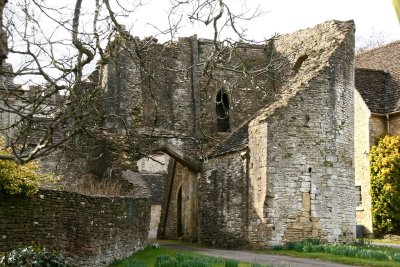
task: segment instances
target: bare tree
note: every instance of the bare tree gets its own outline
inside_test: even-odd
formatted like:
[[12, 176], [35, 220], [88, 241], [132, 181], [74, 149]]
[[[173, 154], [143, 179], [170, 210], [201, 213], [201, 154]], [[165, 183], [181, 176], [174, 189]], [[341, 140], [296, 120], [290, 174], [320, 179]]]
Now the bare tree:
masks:
[[[0, 159], [12, 160], [22, 163], [47, 155], [61, 147], [74, 145], [73, 141], [80, 140], [79, 136], [83, 135], [99, 138], [106, 136], [102, 130], [107, 119], [116, 118], [126, 129], [128, 144], [136, 149], [141, 136], [129, 128], [125, 118], [112, 113], [103, 113], [102, 106], [109, 96], [104, 93], [103, 68], [96, 68], [96, 63], [113, 62], [117, 65], [119, 56], [124, 53], [148, 75], [150, 83], [153, 71], [144, 63], [143, 55], [152, 49], [153, 37], [142, 40], [132, 37], [136, 34], [123, 26], [138, 15], [143, 4], [139, 1], [106, 0], [81, 1], [77, 0], [71, 5], [55, 1], [33, 0], [16, 0], [7, 4], [4, 14], [4, 26], [8, 34], [9, 57], [20, 61], [13, 69], [7, 64], [1, 69], [2, 83], [0, 90], [3, 95], [0, 111], [2, 115], [2, 134], [7, 137], [8, 144], [14, 151], [13, 157], [0, 155]], [[171, 0], [170, 10], [166, 13], [165, 27], [154, 26], [158, 31], [156, 37], [166, 37], [170, 42], [174, 41], [180, 28], [186, 23], [204, 24], [212, 31], [212, 45], [205, 58], [196, 67], [203, 77], [202, 85], [205, 89], [214, 82], [219, 71], [226, 71], [237, 74], [237, 82], [245, 76], [255, 88], [260, 88], [260, 77], [264, 76], [263, 80], [269, 79], [273, 70], [281, 67], [274, 59], [260, 67], [250, 68], [237, 50], [244, 42], [255, 43], [246, 36], [246, 29], [241, 27], [241, 22], [253, 19], [262, 13], [257, 9], [247, 9], [243, 0], [238, 7], [228, 4], [229, 0]], [[11, 88], [9, 84], [10, 79], [22, 80], [22, 85]], [[156, 111], [153, 120], [156, 126], [158, 115]], [[139, 81], [136, 86], [141, 86], [144, 81]], [[29, 90], [24, 89], [29, 85]]]

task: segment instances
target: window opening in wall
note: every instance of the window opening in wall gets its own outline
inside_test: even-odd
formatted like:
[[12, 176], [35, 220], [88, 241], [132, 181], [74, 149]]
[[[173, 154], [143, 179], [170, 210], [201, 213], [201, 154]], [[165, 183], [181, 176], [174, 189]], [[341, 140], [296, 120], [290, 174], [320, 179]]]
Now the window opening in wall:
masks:
[[182, 214], [182, 207], [183, 209], [182, 200], [182, 187], [180, 187], [178, 191], [177, 202], [177, 235], [178, 237], [182, 237], [183, 235], [183, 224], [182, 219], [183, 221]]
[[230, 127], [229, 116], [229, 100], [228, 96], [225, 92], [221, 91], [219, 91], [216, 98], [216, 108], [217, 122], [217, 126], [218, 132], [226, 132], [228, 131]]
[[362, 201], [361, 186], [357, 186], [356, 185], [355, 190], [356, 206], [360, 206], [362, 205]]
[[298, 72], [303, 63], [308, 57], [308, 55], [303, 55], [299, 57], [293, 67], [293, 69], [295, 72], [296, 73]]

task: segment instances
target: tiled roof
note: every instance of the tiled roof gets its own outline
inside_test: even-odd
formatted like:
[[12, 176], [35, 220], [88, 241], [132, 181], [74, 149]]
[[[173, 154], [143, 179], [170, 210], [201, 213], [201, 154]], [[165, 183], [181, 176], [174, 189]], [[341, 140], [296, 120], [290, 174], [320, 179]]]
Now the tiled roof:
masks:
[[[356, 67], [361, 69], [378, 70], [388, 73], [385, 90], [386, 101], [384, 104], [384, 113], [390, 113], [399, 110], [400, 106], [400, 41], [398, 41], [358, 54], [356, 57]], [[376, 90], [380, 91], [383, 88], [377, 89], [373, 89], [371, 85], [368, 89], [359, 89], [356, 83], [356, 88], [360, 91], [370, 90], [367, 95], [374, 95]], [[375, 102], [383, 97], [377, 93]], [[371, 76], [372, 80], [376, 78], [376, 76]], [[380, 75], [375, 73], [374, 75]], [[366, 82], [362, 83], [366, 85]], [[357, 76], [356, 81], [357, 83]]]
[[387, 93], [387, 89], [389, 74], [381, 70], [361, 69], [355, 69], [355, 86], [357, 90], [360, 94], [371, 112], [385, 114], [390, 101], [390, 106], [393, 106], [395, 104], [393, 99], [388, 99]]
[[209, 157], [210, 158], [218, 156], [231, 152], [238, 151], [242, 149], [247, 146], [248, 142], [248, 128], [250, 120], [243, 125], [237, 129], [226, 139], [219, 145], [216, 146], [210, 154]]

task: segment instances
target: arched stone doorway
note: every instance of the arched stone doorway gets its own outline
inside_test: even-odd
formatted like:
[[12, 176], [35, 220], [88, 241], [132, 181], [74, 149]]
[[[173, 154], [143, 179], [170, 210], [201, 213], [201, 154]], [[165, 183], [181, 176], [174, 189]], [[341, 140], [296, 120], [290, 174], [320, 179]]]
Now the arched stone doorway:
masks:
[[[201, 162], [195, 160], [187, 156], [179, 150], [170, 145], [163, 144], [159, 146], [154, 155], [149, 157], [147, 160], [139, 163], [139, 170], [145, 170], [146, 166], [150, 169], [157, 169], [156, 165], [162, 163], [164, 172], [163, 182], [162, 199], [160, 206], [161, 211], [157, 214], [153, 212], [153, 202], [152, 207], [152, 221], [158, 223], [157, 238], [164, 239], [182, 239], [188, 241], [198, 241], [198, 204], [197, 181], [197, 175], [201, 168]], [[149, 237], [154, 237], [154, 230], [151, 229]], [[152, 162], [151, 158], [155, 159]]]

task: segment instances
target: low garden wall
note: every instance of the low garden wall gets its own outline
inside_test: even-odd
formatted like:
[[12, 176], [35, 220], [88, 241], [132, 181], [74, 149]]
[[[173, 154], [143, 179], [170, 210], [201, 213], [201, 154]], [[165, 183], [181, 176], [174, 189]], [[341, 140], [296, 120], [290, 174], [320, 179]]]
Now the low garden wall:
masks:
[[150, 199], [146, 198], [122, 197], [109, 197], [87, 196], [71, 192], [48, 190], [41, 190], [36, 194], [30, 197], [19, 195], [8, 195], [0, 192], [0, 251], [8, 251], [20, 246], [40, 244], [55, 250], [65, 256], [69, 263], [78, 266], [106, 266], [115, 259], [124, 258], [145, 247], [146, 245], [150, 219]]

